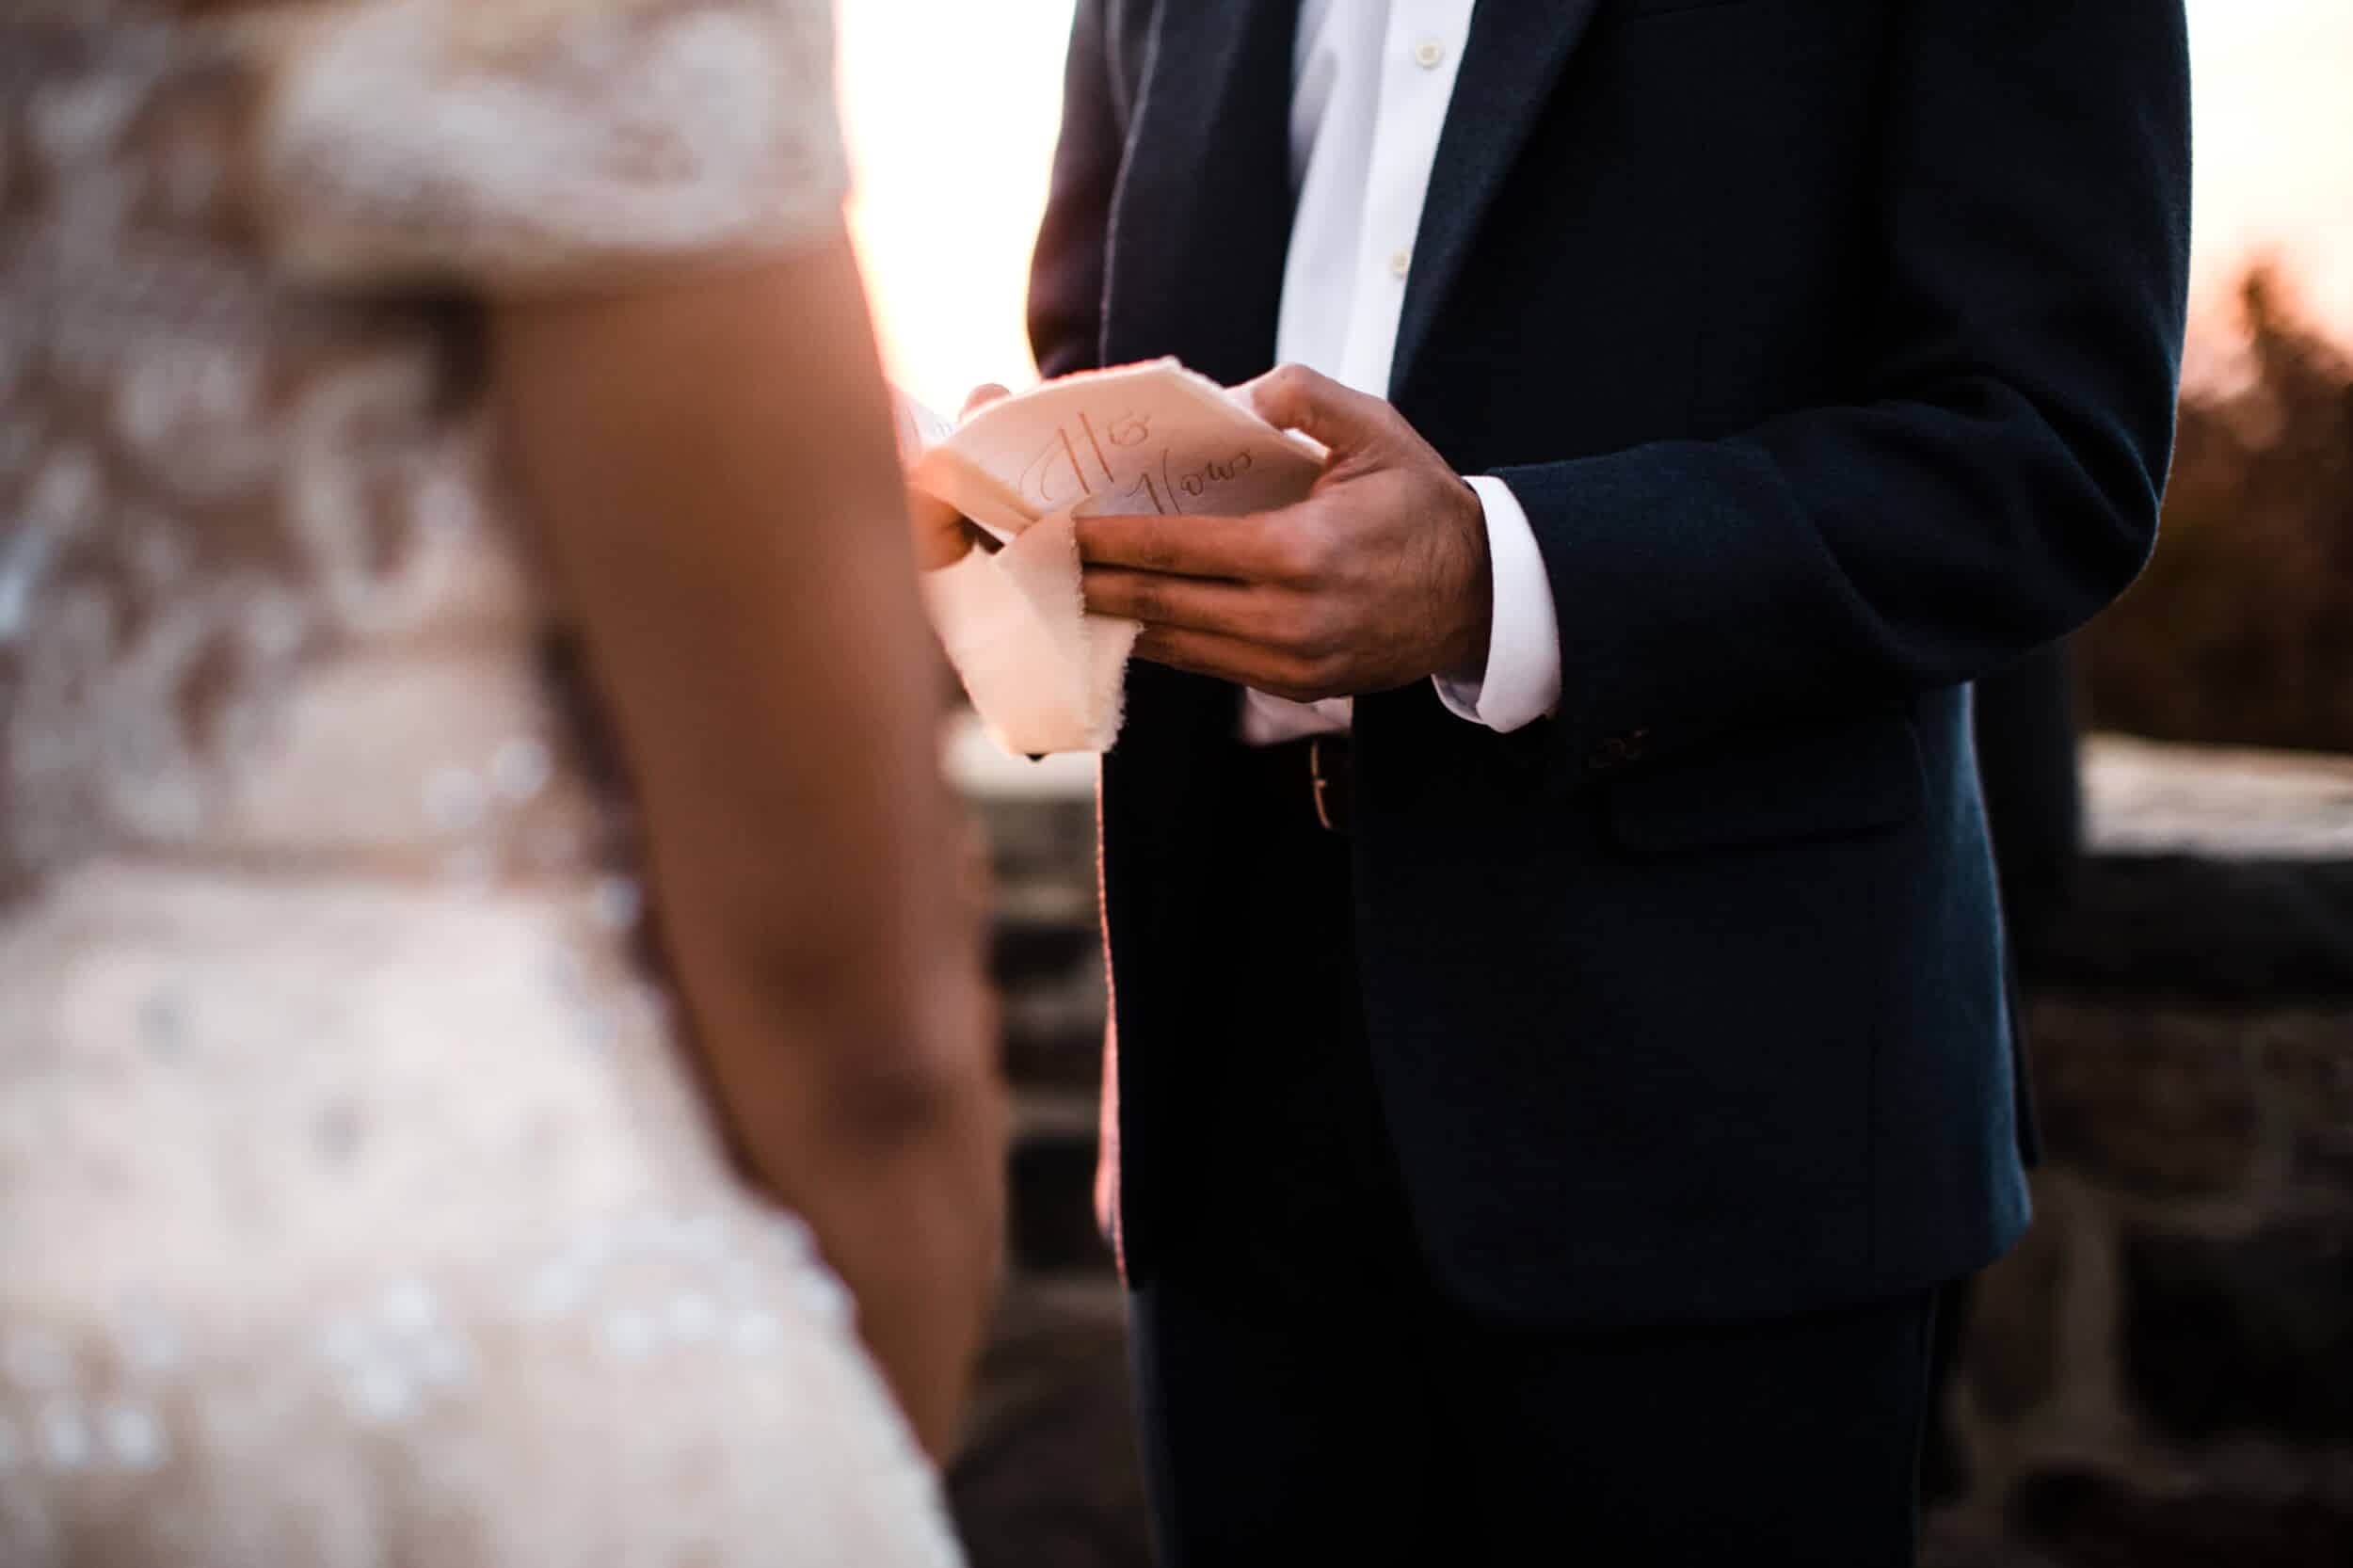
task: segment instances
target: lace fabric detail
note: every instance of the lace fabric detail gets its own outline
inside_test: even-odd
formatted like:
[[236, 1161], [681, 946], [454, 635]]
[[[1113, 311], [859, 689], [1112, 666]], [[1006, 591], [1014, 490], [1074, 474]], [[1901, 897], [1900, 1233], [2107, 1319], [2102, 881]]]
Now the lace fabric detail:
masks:
[[[506, 682], [503, 718], [451, 745], [429, 702], [459, 655], [502, 643], [508, 672], [532, 666], [550, 632], [528, 549], [502, 491], [496, 433], [469, 385], [467, 291], [547, 286], [643, 267], [699, 264], [801, 243], [838, 223], [842, 179], [825, 7], [813, 0], [342, 0], [332, 5], [67, 8], [18, 0], [0, 22], [0, 898], [103, 848], [452, 859], [470, 873], [611, 858], [619, 822], [580, 791], [563, 709]], [[503, 746], [552, 755], [551, 804], [503, 797], [480, 776]], [[437, 784], [408, 789], [376, 762], [407, 749]], [[396, 289], [430, 277], [456, 289], [438, 300]], [[476, 824], [467, 789], [511, 807]], [[424, 649], [405, 665], [376, 661], [378, 644]], [[371, 701], [324, 700], [360, 685]]]
[[605, 938], [633, 913], [607, 888], [473, 896], [360, 877], [298, 880], [114, 864], [85, 868], [0, 929], [0, 1563], [39, 1568], [98, 1560], [129, 1568], [300, 1562], [328, 1568], [947, 1566], [956, 1560], [937, 1488], [854, 1336], [848, 1301], [796, 1220], [766, 1210], [727, 1176], [674, 1053], [664, 1005]]
[[840, 181], [822, 0], [365, 0], [275, 7], [133, 0], [0, 0], [0, 1563], [450, 1568], [954, 1562], [935, 1480], [850, 1330], [840, 1291], [798, 1228], [736, 1180], [693, 1076], [651, 948], [625, 793], [598, 758], [593, 708], [503, 471], [500, 433], [472, 368], [480, 296], [801, 244], [838, 221]]
[[674, 259], [767, 251], [836, 229], [847, 175], [834, 109], [829, 14], [823, 7], [765, 0], [539, 0], [487, 6], [469, 0], [357, 0], [312, 14], [295, 13], [272, 30], [276, 72], [260, 118], [256, 167], [282, 258], [299, 272], [330, 278], [459, 278], [506, 289], [543, 286]]

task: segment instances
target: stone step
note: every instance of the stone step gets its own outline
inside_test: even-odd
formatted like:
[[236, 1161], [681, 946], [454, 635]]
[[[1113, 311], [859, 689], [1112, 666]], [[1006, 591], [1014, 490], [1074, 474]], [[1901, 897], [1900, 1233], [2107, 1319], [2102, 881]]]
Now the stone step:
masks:
[[2221, 860], [2189, 854], [2142, 855], [2095, 854], [2081, 864], [2068, 906], [2029, 956], [2034, 972], [2048, 988], [2213, 1006], [2273, 1007], [2298, 1002], [2353, 1002], [2353, 861]]
[[1089, 1094], [1026, 1092], [1016, 1096], [1008, 1167], [1008, 1238], [1012, 1265], [1026, 1275], [1081, 1278], [1107, 1277], [1114, 1262], [1096, 1223], [1093, 1197], [1098, 1137], [1097, 1104]]

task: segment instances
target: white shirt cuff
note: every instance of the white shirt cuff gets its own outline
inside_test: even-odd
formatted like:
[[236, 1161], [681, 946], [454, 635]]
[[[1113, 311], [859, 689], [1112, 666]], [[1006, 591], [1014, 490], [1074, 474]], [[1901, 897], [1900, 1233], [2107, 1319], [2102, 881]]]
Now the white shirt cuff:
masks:
[[1490, 476], [1467, 480], [1482, 503], [1492, 570], [1491, 636], [1482, 675], [1467, 680], [1439, 675], [1433, 680], [1442, 703], [1458, 717], [1507, 734], [1556, 711], [1561, 684], [1558, 612], [1544, 561], [1527, 515], [1505, 483]]

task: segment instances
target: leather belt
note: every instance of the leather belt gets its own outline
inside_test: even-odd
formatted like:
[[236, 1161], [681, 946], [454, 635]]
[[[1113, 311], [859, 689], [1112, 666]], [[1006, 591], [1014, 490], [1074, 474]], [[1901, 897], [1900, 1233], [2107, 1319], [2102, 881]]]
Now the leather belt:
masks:
[[1249, 793], [1257, 808], [1285, 830], [1344, 836], [1350, 834], [1353, 802], [1353, 757], [1350, 738], [1343, 733], [1294, 739], [1267, 746], [1245, 746], [1247, 776], [1252, 780]]

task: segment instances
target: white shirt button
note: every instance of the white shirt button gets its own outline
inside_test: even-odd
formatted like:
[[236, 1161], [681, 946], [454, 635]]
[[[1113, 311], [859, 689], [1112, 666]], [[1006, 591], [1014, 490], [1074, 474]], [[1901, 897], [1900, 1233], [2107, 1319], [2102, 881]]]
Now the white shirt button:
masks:
[[1400, 280], [1406, 279], [1410, 273], [1412, 259], [1410, 248], [1400, 248], [1393, 252], [1389, 260], [1389, 270], [1394, 277]]
[[1446, 49], [1442, 42], [1434, 39], [1427, 39], [1418, 43], [1414, 49], [1414, 57], [1417, 63], [1425, 70], [1433, 70], [1442, 64], [1446, 56]]

